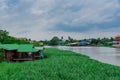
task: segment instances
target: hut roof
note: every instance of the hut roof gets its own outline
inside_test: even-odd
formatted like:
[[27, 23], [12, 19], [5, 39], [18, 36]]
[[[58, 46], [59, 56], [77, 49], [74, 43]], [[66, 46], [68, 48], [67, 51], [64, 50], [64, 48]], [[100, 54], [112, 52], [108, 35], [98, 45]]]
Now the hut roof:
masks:
[[33, 45], [31, 44], [19, 44], [21, 45], [15, 44], [0, 44], [0, 48], [7, 50], [17, 50], [17, 52], [36, 52], [40, 49], [33, 48]]
[[8, 50], [17, 50], [18, 49], [18, 45], [16, 44], [0, 44], [0, 48], [2, 48]]
[[19, 46], [19, 47], [17, 51], [18, 52], [37, 52], [38, 50], [32, 47], [34, 46], [31, 44], [22, 44], [20, 45]]
[[3, 44], [0, 44], [0, 48], [3, 48]]

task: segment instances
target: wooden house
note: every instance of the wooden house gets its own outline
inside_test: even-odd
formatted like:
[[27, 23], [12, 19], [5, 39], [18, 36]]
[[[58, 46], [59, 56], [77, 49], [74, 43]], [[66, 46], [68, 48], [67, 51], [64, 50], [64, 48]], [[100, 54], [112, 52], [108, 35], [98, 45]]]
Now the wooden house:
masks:
[[2, 48], [4, 51], [4, 58], [8, 61], [12, 61], [14, 53], [16, 53], [18, 48], [18, 45], [16, 44], [4, 44], [3, 43]]
[[4, 56], [5, 60], [10, 61], [19, 61], [30, 60], [34, 60], [36, 56], [37, 57], [40, 57], [39, 53], [40, 53], [41, 50], [42, 52], [42, 48], [38, 47], [34, 48], [32, 44], [19, 44], [21, 45], [15, 44], [2, 44], [1, 46], [0, 44], [0, 49], [1, 47], [4, 51]]
[[38, 50], [32, 47], [34, 46], [30, 44], [22, 44], [20, 45], [19, 46], [17, 50], [17, 53], [14, 54], [14, 56], [13, 60], [34, 60], [34, 55], [37, 51], [38, 53]]

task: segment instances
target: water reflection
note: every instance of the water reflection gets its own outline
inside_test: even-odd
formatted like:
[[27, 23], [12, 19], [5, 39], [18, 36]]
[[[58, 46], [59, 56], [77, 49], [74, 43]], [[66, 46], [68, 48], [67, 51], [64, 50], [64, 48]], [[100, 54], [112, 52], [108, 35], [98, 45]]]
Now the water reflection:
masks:
[[85, 55], [89, 56], [93, 59], [95, 59], [102, 62], [106, 63], [120, 66], [120, 48], [113, 48], [99, 47], [68, 47], [64, 46], [62, 47], [58, 46], [60, 47], [56, 47], [62, 50], [70, 50], [75, 52], [84, 54]]

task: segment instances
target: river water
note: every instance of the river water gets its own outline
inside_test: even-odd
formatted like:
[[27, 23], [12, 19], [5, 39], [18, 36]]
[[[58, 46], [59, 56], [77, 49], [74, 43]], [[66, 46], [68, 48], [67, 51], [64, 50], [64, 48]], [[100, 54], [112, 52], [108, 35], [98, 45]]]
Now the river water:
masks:
[[100, 47], [69, 47], [63, 46], [59, 46], [56, 48], [63, 50], [68, 50], [79, 53], [86, 55], [93, 59], [97, 60], [101, 62], [110, 64], [120, 66], [120, 48], [114, 48]]

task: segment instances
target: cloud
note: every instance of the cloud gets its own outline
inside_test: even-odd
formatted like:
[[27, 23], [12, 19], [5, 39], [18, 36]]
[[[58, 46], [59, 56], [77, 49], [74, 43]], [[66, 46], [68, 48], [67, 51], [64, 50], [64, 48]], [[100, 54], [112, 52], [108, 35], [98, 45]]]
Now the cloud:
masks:
[[[80, 0], [71, 1], [67, 0], [63, 1], [57, 0], [37, 0], [31, 8], [31, 13], [36, 15], [40, 15], [44, 17], [47, 17], [45, 16], [52, 18], [59, 18], [59, 22], [61, 22], [67, 24], [75, 25], [78, 24], [95, 23], [108, 22], [113, 20], [114, 18], [114, 13], [118, 10], [119, 6], [118, 1], [116, 0], [112, 1], [114, 0], [104, 0], [104, 1], [102, 0], [98, 1], [94, 0], [88, 1], [90, 0], [84, 0], [86, 1]], [[40, 5], [39, 5], [40, 3], [44, 3]]]
[[[117, 29], [120, 27], [120, 23], [118, 21], [120, 20], [118, 15], [119, 15], [120, 8], [119, 0], [76, 0], [72, 1], [68, 0], [18, 0], [20, 1], [12, 0], [0, 0], [0, 17], [1, 15], [0, 22], [0, 27], [1, 29], [5, 29], [9, 31], [11, 35], [19, 37], [26, 37], [39, 40], [40, 39], [49, 39], [53, 36], [57, 35], [58, 36], [65, 36], [65, 37], [69, 36], [77, 38], [82, 38], [81, 35], [83, 35], [89, 37], [89, 35], [95, 37], [99, 36], [103, 37], [106, 33], [107, 36], [110, 32], [112, 37], [113, 35], [118, 34], [119, 34], [119, 32], [112, 29]], [[97, 31], [104, 34], [96, 35], [97, 33], [93, 31]], [[107, 29], [106, 31], [103, 29]]]

